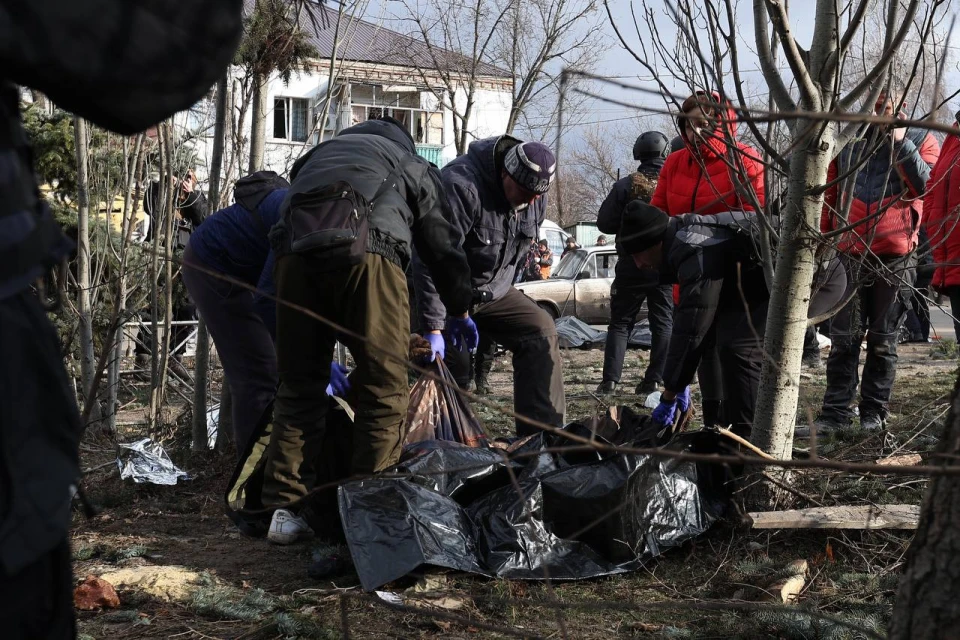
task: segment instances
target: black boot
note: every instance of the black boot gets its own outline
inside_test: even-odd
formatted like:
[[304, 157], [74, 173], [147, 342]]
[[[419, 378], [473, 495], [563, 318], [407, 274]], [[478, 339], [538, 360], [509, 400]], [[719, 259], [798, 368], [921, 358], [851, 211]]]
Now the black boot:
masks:
[[617, 387], [617, 383], [613, 381], [603, 381], [598, 387], [596, 391], [596, 395], [604, 396], [613, 395], [616, 391]]

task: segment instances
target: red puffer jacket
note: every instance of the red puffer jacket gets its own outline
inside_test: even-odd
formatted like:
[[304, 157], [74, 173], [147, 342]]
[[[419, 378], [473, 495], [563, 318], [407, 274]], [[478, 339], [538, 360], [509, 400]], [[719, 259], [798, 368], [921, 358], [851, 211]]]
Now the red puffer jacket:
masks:
[[[753, 189], [761, 206], [765, 204], [763, 169], [759, 153], [751, 146], [737, 142], [735, 149], [730, 148], [724, 136], [717, 132], [716, 136], [694, 146], [684, 135], [685, 147], [669, 154], [663, 167], [650, 203], [672, 216], [690, 213], [705, 215], [734, 210], [754, 211], [754, 207], [751, 199], [738, 193], [734, 181]], [[737, 127], [735, 113], [732, 108], [728, 108], [723, 126], [727, 127], [731, 138], [735, 139]], [[713, 92], [713, 99], [719, 102], [720, 96]], [[682, 117], [679, 121], [681, 132], [684, 124]]]
[[938, 160], [931, 174], [923, 204], [925, 218], [924, 222], [929, 238], [933, 261], [936, 266], [932, 282], [934, 288], [942, 292], [946, 288], [960, 286], [960, 134], [950, 134], [945, 140]]
[[[843, 228], [849, 224], [854, 226], [839, 237], [838, 250], [856, 255], [863, 255], [867, 250], [880, 257], [895, 257], [907, 255], [917, 247], [919, 228], [923, 215], [926, 186], [941, 150], [935, 138], [924, 130], [911, 128], [906, 130], [903, 142], [893, 145], [878, 138], [876, 132], [871, 129], [841, 150], [828, 169], [827, 183], [834, 182], [838, 176], [849, 175], [842, 192], [838, 183], [827, 189], [821, 227], [824, 232]], [[847, 210], [846, 221], [840, 216]]]

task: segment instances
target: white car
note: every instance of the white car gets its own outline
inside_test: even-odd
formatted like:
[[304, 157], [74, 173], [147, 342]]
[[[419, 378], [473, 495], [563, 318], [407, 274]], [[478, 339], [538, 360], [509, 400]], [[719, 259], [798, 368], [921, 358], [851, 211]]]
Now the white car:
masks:
[[[574, 316], [588, 324], [607, 325], [610, 320], [610, 290], [613, 282], [618, 255], [613, 245], [577, 249], [568, 253], [553, 270], [551, 277], [545, 280], [525, 282], [515, 285], [555, 319], [564, 316]], [[646, 317], [645, 306], [638, 315], [638, 320]]]

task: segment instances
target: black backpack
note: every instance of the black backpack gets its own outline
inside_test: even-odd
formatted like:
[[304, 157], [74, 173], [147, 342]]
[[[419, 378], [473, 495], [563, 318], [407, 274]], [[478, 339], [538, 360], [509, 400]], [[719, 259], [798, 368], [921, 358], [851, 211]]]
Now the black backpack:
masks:
[[272, 171], [259, 171], [242, 178], [235, 183], [234, 194], [234, 201], [249, 212], [257, 227], [266, 238], [268, 229], [259, 212], [259, 206], [267, 196], [276, 190], [289, 188], [289, 182]]

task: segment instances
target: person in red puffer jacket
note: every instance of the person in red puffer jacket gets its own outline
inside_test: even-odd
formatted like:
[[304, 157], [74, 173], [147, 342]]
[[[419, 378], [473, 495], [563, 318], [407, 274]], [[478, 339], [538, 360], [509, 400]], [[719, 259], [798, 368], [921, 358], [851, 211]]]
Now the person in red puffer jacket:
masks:
[[[946, 136], [938, 161], [932, 171], [923, 203], [924, 225], [928, 236], [935, 268], [931, 285], [936, 291], [949, 297], [953, 317], [960, 317], [960, 232], [956, 232], [960, 224], [960, 132]], [[960, 341], [960, 323], [954, 320], [955, 335]]]
[[[915, 257], [926, 186], [941, 149], [927, 130], [873, 124], [864, 126], [859, 137], [842, 149], [828, 171], [827, 185], [840, 180], [826, 191], [822, 231], [850, 229], [838, 237], [838, 251], [847, 269], [850, 302], [831, 320], [832, 345], [827, 364], [827, 388], [816, 427], [821, 433], [848, 427], [853, 417], [852, 406], [860, 383], [859, 421], [864, 429], [884, 429], [888, 404], [896, 374], [898, 334], [905, 318], [915, 279]], [[903, 117], [903, 91], [899, 89], [877, 98], [875, 114]], [[866, 332], [867, 352], [861, 379], [858, 373], [859, 351]]]
[[[735, 111], [717, 92], [698, 91], [684, 100], [677, 122], [683, 146], [669, 154], [660, 173], [658, 182], [650, 203], [672, 216], [690, 213], [709, 215], [736, 210], [751, 211], [766, 204], [763, 179], [764, 168], [757, 150], [736, 140], [737, 127]], [[716, 347], [706, 347], [698, 372], [704, 424], [727, 425], [722, 415], [723, 383]], [[715, 336], [707, 339], [715, 343]]]

